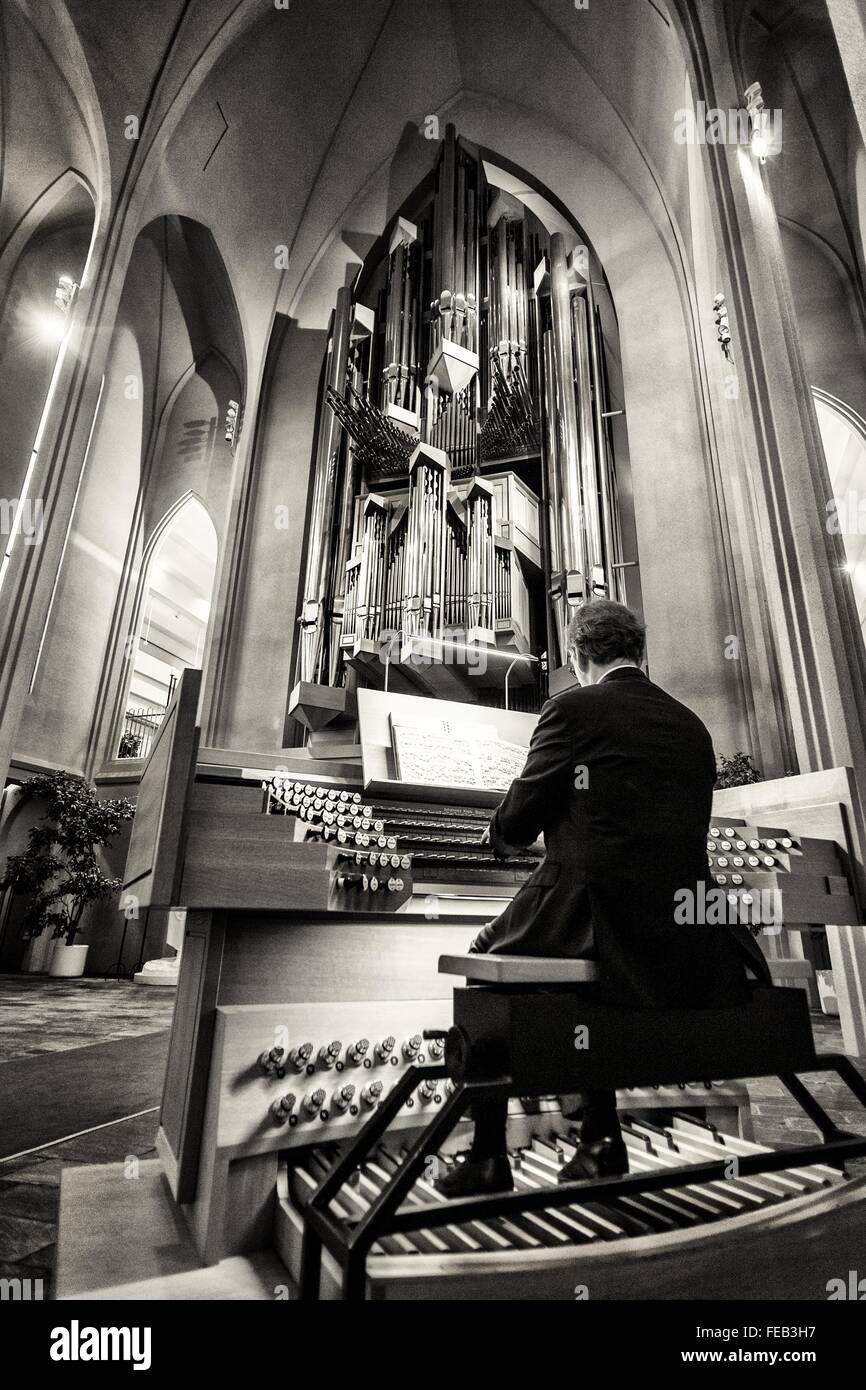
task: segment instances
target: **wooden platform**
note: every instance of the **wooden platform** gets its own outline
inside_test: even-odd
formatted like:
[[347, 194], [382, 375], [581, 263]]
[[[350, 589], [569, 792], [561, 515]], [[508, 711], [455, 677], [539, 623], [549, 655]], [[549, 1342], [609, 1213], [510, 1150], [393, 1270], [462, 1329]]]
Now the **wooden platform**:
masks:
[[[236, 1256], [211, 1267], [202, 1267], [184, 1222], [170, 1198], [159, 1159], [66, 1168], [61, 1179], [60, 1229], [57, 1258], [57, 1298], [97, 1300], [285, 1300], [295, 1296], [286, 1268], [272, 1251], [260, 1251], [248, 1256]], [[138, 1162], [137, 1175], [129, 1173], [129, 1162]]]

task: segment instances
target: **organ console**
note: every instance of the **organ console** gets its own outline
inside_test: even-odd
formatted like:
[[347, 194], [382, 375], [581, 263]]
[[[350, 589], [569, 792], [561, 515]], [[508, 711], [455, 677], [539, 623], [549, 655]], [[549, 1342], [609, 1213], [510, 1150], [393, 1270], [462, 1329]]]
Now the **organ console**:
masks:
[[[622, 1018], [592, 1016], [605, 1045], [581, 1057], [572, 1035], [587, 1006], [574, 1007], [574, 968], [593, 970], [584, 962], [541, 962], [465, 955], [480, 922], [501, 908], [539, 861], [529, 855], [500, 864], [480, 841], [491, 793], [477, 787], [463, 798], [438, 787], [439, 801], [396, 795], [397, 778], [316, 776], [289, 768], [257, 782], [217, 783], [194, 771], [193, 701], [185, 675], [144, 774], [127, 870], [145, 905], [156, 897], [187, 908], [187, 926], [157, 1142], [173, 1203], [182, 1213], [203, 1266], [276, 1251], [291, 1285], [309, 1297], [573, 1298], [575, 1286], [590, 1283], [592, 1297], [634, 1297], [651, 1267], [653, 1296], [741, 1297], [745, 1268], [780, 1296], [823, 1297], [808, 1285], [817, 1241], [833, 1239], [843, 1261], [863, 1237], [862, 1180], [845, 1179], [842, 1163], [866, 1142], [844, 1137], [794, 1073], [834, 1067], [866, 1104], [866, 1087], [844, 1058], [815, 1056], [801, 990], [765, 991], [772, 1003], [725, 1034], [725, 1020], [690, 1017], [663, 1036]], [[840, 843], [778, 824], [761, 825], [729, 813], [711, 829], [708, 843], [718, 890], [778, 893], [784, 932], [861, 920]], [[603, 1084], [617, 1085], [630, 1163], [629, 1177], [591, 1194], [557, 1186], [557, 1171], [573, 1153], [576, 1133], [557, 1096], [584, 1084], [602, 1057]], [[470, 1089], [493, 1085], [509, 1093], [508, 1139], [516, 1192], [443, 1209], [434, 1181], [467, 1146]], [[745, 1075], [778, 1074], [827, 1143], [785, 1153], [756, 1142]], [[774, 975], [801, 984], [804, 959], [782, 959], [775, 950]], [[443, 968], [475, 977], [455, 992]], [[775, 928], [752, 926], [767, 947], [776, 945]], [[310, 1230], [326, 1247], [313, 1259]]]

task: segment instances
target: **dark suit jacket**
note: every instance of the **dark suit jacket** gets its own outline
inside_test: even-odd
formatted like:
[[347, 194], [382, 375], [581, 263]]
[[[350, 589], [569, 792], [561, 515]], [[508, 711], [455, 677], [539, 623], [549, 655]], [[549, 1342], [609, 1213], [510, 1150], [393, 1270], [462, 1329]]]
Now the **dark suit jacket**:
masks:
[[746, 963], [763, 982], [771, 982], [766, 962], [750, 932], [742, 925], [676, 925], [677, 890], [716, 887], [709, 873], [706, 843], [716, 771], [711, 738], [701, 719], [634, 668], [618, 668], [597, 685], [571, 688], [548, 701], [541, 712], [522, 775], [516, 779], [491, 820], [491, 840], [497, 853], [530, 845], [543, 832], [547, 855], [502, 915], [482, 930], [472, 949], [508, 954], [598, 959], [602, 998], [630, 1007], [727, 1007], [748, 998]]

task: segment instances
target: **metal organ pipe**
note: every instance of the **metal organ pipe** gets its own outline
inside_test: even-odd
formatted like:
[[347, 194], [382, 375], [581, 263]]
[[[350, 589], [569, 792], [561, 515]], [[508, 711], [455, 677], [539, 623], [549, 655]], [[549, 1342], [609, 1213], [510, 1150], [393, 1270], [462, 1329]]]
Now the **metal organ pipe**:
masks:
[[583, 524], [581, 488], [581, 454], [575, 386], [572, 338], [571, 289], [564, 239], [562, 233], [553, 233], [550, 243], [550, 279], [555, 377], [560, 429], [560, 448], [558, 455], [561, 495], [562, 564], [566, 574], [579, 573], [583, 582], [583, 593], [587, 592], [588, 571], [586, 549], [586, 535]]
[[622, 571], [612, 567], [621, 559], [618, 529], [614, 520], [612, 462], [610, 455], [607, 425], [603, 412], [607, 407], [607, 394], [602, 358], [601, 324], [590, 279], [587, 289], [587, 303], [590, 320], [590, 348], [595, 389], [594, 395], [595, 417], [599, 456], [599, 472], [607, 586], [609, 594], [620, 600], [622, 596]]
[[[593, 567], [602, 568], [604, 560], [599, 501], [599, 469], [597, 465], [593, 413], [593, 394], [590, 371], [590, 337], [587, 299], [582, 291], [572, 296], [577, 393], [579, 405], [579, 432], [581, 477], [587, 560], [586, 587], [587, 597], [592, 593]], [[599, 392], [595, 390], [596, 403]]]
[[[333, 568], [330, 539], [337, 479], [337, 470], [341, 427], [332, 411], [324, 409], [315, 465], [302, 612], [298, 675], [299, 681], [314, 682], [320, 679], [324, 654], [325, 610], [332, 582]], [[326, 377], [327, 385], [342, 396], [345, 390], [347, 370], [351, 301], [349, 287], [342, 287], [338, 292], [330, 339], [330, 351]]]
[[[346, 567], [353, 553], [353, 520], [355, 501], [361, 482], [354, 441], [348, 440], [341, 490], [335, 566], [336, 585], [343, 584], [343, 594], [336, 599], [332, 616], [332, 634], [330, 648], [329, 683], [333, 685], [339, 683], [341, 656], [340, 640], [343, 633], [350, 630], [347, 626], [348, 583], [346, 577]], [[369, 354], [369, 338], [357, 344], [352, 355], [350, 371], [352, 391], [358, 396], [362, 394], [364, 382], [363, 365]]]
[[566, 660], [566, 630], [567, 624], [563, 586], [562, 496], [560, 458], [560, 432], [557, 400], [555, 358], [552, 329], [544, 333], [543, 350], [543, 367], [545, 402], [545, 424], [548, 504], [548, 521], [552, 608], [561, 662]]
[[507, 373], [508, 344], [510, 340], [509, 323], [509, 294], [507, 264], [507, 219], [503, 216], [500, 220], [497, 230], [497, 260], [498, 312], [497, 347], [503, 371]]

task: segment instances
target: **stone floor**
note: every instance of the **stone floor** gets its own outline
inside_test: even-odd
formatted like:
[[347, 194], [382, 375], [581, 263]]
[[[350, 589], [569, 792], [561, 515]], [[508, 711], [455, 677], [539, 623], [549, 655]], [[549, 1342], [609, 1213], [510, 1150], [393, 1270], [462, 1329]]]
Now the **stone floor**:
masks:
[[[0, 976], [0, 1056], [7, 1061], [165, 1030], [170, 1025], [175, 991], [137, 987], [125, 981], [51, 981], [44, 977]], [[58, 1213], [60, 1172], [65, 1164], [90, 1164], [153, 1157], [158, 1114], [154, 1111], [78, 1135], [0, 1163], [0, 1278], [43, 1279], [44, 1297], [51, 1297]], [[778, 1081], [749, 1082], [756, 1136], [759, 1142], [783, 1145], [812, 1141], [816, 1136]], [[833, 1077], [816, 1075], [812, 1082], [816, 1093], [836, 1121], [855, 1132], [866, 1133], [866, 1116], [851, 1106], [846, 1090]], [[813, 1020], [818, 1052], [841, 1051], [841, 1034], [837, 1021], [817, 1014]], [[142, 1077], [142, 1095], [152, 1095], [158, 1077]], [[866, 1173], [866, 1161], [850, 1166], [854, 1172]], [[859, 1060], [858, 1068], [866, 1077], [866, 1059]], [[0, 1089], [3, 1084], [3, 1067], [0, 1063]]]
[[174, 1007], [175, 989], [136, 986], [125, 980], [90, 978], [75, 980], [50, 979], [45, 975], [0, 975], [0, 1062], [152, 1032], [170, 1027]]
[[[3, 1063], [168, 1030], [174, 1012], [174, 989], [142, 988], [124, 980], [53, 980], [44, 976], [0, 975], [0, 1083], [3, 1087]], [[43, 1279], [44, 1297], [51, 1297], [58, 1212], [60, 1172], [63, 1164], [86, 1164], [124, 1160], [132, 1156], [153, 1156], [158, 1114], [154, 1108], [151, 1113], [52, 1145], [11, 1161], [0, 1162], [0, 1277]], [[152, 1090], [153, 1078], [142, 1078], [142, 1095]]]

